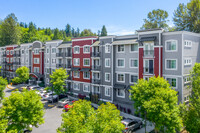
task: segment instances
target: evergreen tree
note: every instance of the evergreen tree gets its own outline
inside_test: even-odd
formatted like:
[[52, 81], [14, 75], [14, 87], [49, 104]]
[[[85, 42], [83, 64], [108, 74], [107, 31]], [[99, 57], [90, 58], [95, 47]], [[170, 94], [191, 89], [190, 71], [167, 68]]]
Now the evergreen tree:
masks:
[[76, 33], [76, 37], [79, 37], [80, 35], [80, 30], [81, 29], [77, 28]]
[[54, 32], [53, 40], [62, 39], [62, 37], [57, 27]]
[[75, 30], [76, 29], [72, 28], [72, 37], [75, 37]]
[[107, 31], [105, 25], [103, 25], [101, 32], [101, 36], [107, 36]]
[[72, 35], [71, 31], [71, 27], [68, 23], [66, 26], [65, 33], [66, 31], [66, 35], [67, 37], [71, 37]]
[[20, 22], [20, 27], [24, 27], [24, 23], [22, 22]]
[[12, 13], [8, 15], [2, 23], [1, 26], [1, 30], [0, 35], [1, 39], [0, 40], [1, 40], [0, 44], [3, 46], [6, 45], [15, 44], [19, 44], [20, 42], [20, 27], [16, 16], [14, 16], [16, 15]]
[[101, 31], [99, 29], [98, 31], [98, 36], [102, 35], [101, 34]]

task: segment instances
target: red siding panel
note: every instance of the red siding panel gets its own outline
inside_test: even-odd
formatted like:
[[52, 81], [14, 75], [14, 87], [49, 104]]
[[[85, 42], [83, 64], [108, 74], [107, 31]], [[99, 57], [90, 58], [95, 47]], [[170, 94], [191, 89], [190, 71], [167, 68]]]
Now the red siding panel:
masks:
[[155, 47], [154, 50], [154, 58], [155, 56], [154, 61], [154, 73], [156, 77], [159, 76], [159, 47]]
[[139, 48], [139, 79], [142, 79], [143, 77], [143, 48]]
[[161, 52], [161, 56], [160, 54], [161, 58], [160, 62], [161, 66], [160, 64], [161, 67], [160, 69], [161, 73], [160, 71], [161, 76], [160, 74], [161, 78], [163, 75], [163, 47], [160, 48]]

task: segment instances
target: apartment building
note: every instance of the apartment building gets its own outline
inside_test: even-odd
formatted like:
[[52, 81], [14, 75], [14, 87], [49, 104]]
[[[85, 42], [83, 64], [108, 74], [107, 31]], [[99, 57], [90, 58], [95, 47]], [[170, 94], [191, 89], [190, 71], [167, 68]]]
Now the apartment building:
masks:
[[49, 41], [44, 43], [37, 41], [26, 44], [5, 46], [0, 48], [0, 60], [2, 67], [1, 75], [11, 78], [14, 76], [14, 70], [20, 66], [25, 66], [29, 67], [31, 71], [30, 75], [33, 77], [29, 82], [32, 83], [43, 80], [48, 87], [50, 79], [49, 76], [56, 68], [65, 68], [69, 76], [66, 82], [66, 87], [69, 93], [73, 93], [76, 97], [83, 96], [88, 97], [93, 102], [97, 104], [98, 100], [114, 103], [121, 111], [134, 114], [133, 102], [129, 98], [129, 89], [136, 83], [138, 79], [143, 79], [147, 80], [151, 77], [156, 76], [164, 77], [178, 93], [178, 98], [179, 102], [187, 102], [190, 94], [190, 89], [187, 89], [187, 85], [190, 83], [189, 76], [190, 71], [196, 62], [200, 62], [199, 50], [200, 34], [190, 32], [182, 31], [166, 32], [162, 29], [151, 29], [147, 30], [138, 30], [137, 34], [121, 36], [88, 37], [72, 38], [72, 42], [62, 42], [62, 40]]

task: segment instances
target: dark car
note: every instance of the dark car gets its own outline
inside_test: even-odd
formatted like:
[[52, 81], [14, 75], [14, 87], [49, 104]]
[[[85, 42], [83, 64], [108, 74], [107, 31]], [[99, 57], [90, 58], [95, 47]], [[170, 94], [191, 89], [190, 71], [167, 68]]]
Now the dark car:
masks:
[[125, 125], [125, 131], [124, 129], [123, 133], [128, 133], [140, 128], [142, 128], [143, 124], [141, 120], [132, 119], [126, 118], [127, 119], [123, 119], [121, 122]]
[[[65, 94], [60, 94], [59, 97], [59, 99], [65, 98], [69, 97]], [[58, 97], [56, 96], [53, 97], [53, 102], [58, 102]], [[51, 103], [52, 103], [52, 97], [51, 95], [48, 99], [48, 102]]]

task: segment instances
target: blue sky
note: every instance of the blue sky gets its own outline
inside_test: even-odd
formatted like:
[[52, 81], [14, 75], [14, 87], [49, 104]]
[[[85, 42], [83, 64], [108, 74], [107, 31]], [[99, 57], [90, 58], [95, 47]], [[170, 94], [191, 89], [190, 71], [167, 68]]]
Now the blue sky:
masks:
[[172, 19], [174, 10], [177, 8], [179, 3], [187, 3], [191, 0], [0, 0], [0, 19], [4, 19], [9, 13], [15, 13], [19, 21], [28, 23], [32, 20], [38, 27], [47, 27], [63, 29], [68, 22], [73, 28], [79, 27], [82, 31], [84, 28], [88, 28], [95, 32], [102, 28], [102, 25], [105, 25], [109, 35], [117, 35], [132, 34], [141, 27], [143, 23], [143, 19], [147, 17], [148, 12], [154, 9], [161, 9], [166, 10], [169, 14], [168, 20], [171, 20], [167, 23], [171, 26], [173, 25]]

